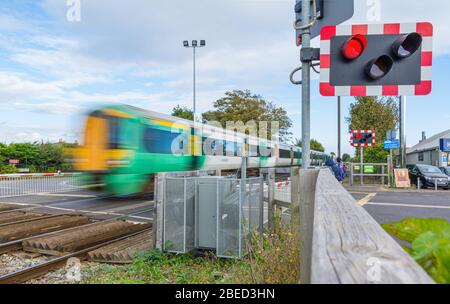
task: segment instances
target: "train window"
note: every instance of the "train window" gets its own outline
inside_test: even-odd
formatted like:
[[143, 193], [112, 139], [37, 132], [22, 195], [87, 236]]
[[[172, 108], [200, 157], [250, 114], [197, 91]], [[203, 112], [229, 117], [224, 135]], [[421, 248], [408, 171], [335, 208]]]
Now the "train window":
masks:
[[236, 156], [237, 152], [236, 145], [236, 143], [228, 141], [224, 141], [224, 155], [227, 156]]
[[252, 157], [258, 157], [259, 155], [259, 151], [258, 146], [254, 145], [249, 145], [249, 156]]
[[109, 148], [112, 149], [119, 149], [123, 147], [124, 142], [122, 139], [120, 132], [120, 128], [121, 118], [117, 117], [108, 117], [108, 138]]
[[280, 158], [285, 159], [290, 159], [291, 157], [291, 151], [289, 150], [280, 149]]
[[[146, 152], [150, 153], [167, 154], [172, 154], [172, 144], [174, 140], [177, 140], [177, 137], [181, 135], [181, 133], [173, 133], [169, 131], [166, 131], [154, 128], [150, 126], [147, 126], [144, 132], [144, 145]], [[179, 143], [180, 150], [183, 150], [184, 146], [184, 142], [181, 140]]]

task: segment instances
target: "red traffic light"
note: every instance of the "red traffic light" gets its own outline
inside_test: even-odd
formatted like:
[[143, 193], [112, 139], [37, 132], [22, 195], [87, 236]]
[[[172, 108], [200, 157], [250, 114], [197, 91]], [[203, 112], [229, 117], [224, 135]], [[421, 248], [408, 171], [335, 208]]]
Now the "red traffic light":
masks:
[[410, 56], [416, 52], [420, 47], [422, 44], [423, 39], [421, 35], [415, 32], [413, 33], [408, 34], [402, 36], [395, 41], [393, 45], [393, 51], [396, 56], [400, 58], [405, 58]]
[[368, 64], [366, 68], [366, 72], [368, 76], [374, 80], [380, 79], [390, 72], [392, 68], [394, 63], [392, 58], [387, 55], [383, 55], [379, 57], [370, 61]]
[[345, 58], [349, 60], [353, 60], [357, 58], [362, 55], [365, 50], [367, 46], [367, 40], [365, 36], [363, 35], [358, 34], [353, 36], [348, 40], [347, 40], [342, 49], [342, 53]]

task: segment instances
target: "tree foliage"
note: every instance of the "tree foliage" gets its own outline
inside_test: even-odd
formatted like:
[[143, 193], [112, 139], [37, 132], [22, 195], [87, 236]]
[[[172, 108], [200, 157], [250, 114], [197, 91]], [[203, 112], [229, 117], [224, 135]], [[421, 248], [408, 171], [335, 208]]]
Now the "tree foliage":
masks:
[[[312, 150], [320, 152], [325, 152], [325, 148], [324, 147], [320, 142], [315, 139], [311, 139], [310, 144], [311, 151]], [[302, 147], [302, 143], [300, 139], [296, 139], [295, 144], [296, 146], [301, 147]]]
[[36, 142], [34, 143], [13, 143], [8, 145], [4, 144], [0, 144], [0, 170], [3, 173], [15, 173], [17, 170], [16, 166], [7, 164], [10, 159], [19, 160], [21, 167], [29, 168], [31, 172], [37, 171], [42, 172], [53, 172], [59, 170], [66, 171], [71, 169], [71, 165], [66, 162], [65, 149], [76, 147], [76, 144], [56, 143], [58, 144], [48, 143], [42, 143]]
[[350, 162], [351, 160], [351, 156], [349, 154], [345, 153], [342, 155], [342, 161], [345, 162]]
[[193, 121], [193, 110], [190, 109], [186, 107], [182, 107], [179, 105], [177, 105], [172, 111], [172, 116], [184, 119]]
[[[382, 143], [386, 136], [387, 131], [396, 129], [398, 121], [398, 107], [395, 99], [391, 98], [363, 97], [356, 97], [355, 102], [350, 105], [350, 116], [346, 118], [351, 130], [376, 130], [376, 140], [378, 143]], [[388, 152], [383, 150], [383, 146], [380, 144], [373, 148], [369, 147], [364, 149], [364, 161], [377, 163], [387, 161]], [[360, 155], [359, 149], [356, 150], [357, 159], [360, 159], [359, 153]]]
[[[227, 122], [234, 122], [241, 121], [244, 123], [251, 121], [259, 122], [263, 121], [270, 122], [275, 121], [279, 122], [279, 136], [280, 140], [285, 142], [289, 140], [291, 134], [289, 130], [292, 125], [292, 122], [288, 116], [286, 110], [281, 107], [277, 107], [275, 104], [264, 99], [260, 95], [255, 95], [248, 91], [235, 90], [231, 92], [226, 92], [224, 97], [214, 102], [214, 110], [203, 114], [203, 122], [214, 121], [219, 121], [225, 128]], [[268, 128], [268, 136], [271, 136], [271, 127], [269, 123]]]

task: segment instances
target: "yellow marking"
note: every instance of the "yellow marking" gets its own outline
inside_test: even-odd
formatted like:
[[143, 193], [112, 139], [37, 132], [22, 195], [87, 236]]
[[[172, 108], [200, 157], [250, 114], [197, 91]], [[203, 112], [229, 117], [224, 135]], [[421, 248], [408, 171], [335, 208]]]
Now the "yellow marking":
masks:
[[75, 151], [76, 169], [83, 171], [87, 171], [106, 170], [106, 136], [108, 128], [106, 120], [98, 117], [88, 116], [86, 123], [84, 145]]
[[102, 111], [104, 113], [111, 116], [115, 117], [128, 118], [132, 118], [133, 116], [133, 115], [122, 112], [117, 110], [110, 109], [106, 109]]
[[152, 120], [153, 123], [168, 127], [175, 129], [191, 130], [190, 129], [190, 127], [186, 125], [175, 123], [168, 121], [156, 120]]
[[358, 201], [358, 205], [363, 206], [368, 203], [370, 203], [368, 202], [378, 194], [375, 193], [371, 193], [367, 195], [362, 199]]

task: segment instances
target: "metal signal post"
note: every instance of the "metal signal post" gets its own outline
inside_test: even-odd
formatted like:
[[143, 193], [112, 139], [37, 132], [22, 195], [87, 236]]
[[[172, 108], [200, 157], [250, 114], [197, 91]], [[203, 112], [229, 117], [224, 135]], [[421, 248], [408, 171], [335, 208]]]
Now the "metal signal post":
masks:
[[[306, 60], [302, 60], [302, 168], [307, 169], [310, 165], [310, 157], [311, 153], [310, 148], [310, 68], [311, 62]], [[302, 50], [305, 49], [310, 48], [310, 41], [311, 37], [310, 30], [310, 25], [309, 27], [311, 17], [310, 14], [310, 1], [302, 1]]]

